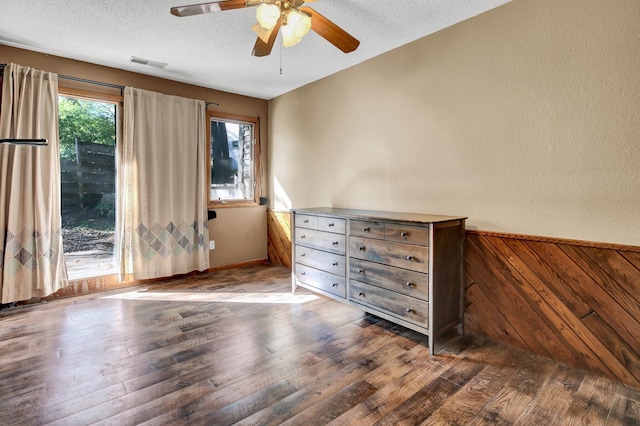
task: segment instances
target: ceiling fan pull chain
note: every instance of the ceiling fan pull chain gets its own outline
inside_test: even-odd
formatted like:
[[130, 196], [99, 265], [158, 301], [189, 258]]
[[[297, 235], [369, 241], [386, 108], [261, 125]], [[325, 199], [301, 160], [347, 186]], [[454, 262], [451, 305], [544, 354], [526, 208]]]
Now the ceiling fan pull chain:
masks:
[[283, 48], [281, 43], [279, 48], [280, 58], [280, 75], [284, 74], [283, 73], [282, 58], [282, 52]]

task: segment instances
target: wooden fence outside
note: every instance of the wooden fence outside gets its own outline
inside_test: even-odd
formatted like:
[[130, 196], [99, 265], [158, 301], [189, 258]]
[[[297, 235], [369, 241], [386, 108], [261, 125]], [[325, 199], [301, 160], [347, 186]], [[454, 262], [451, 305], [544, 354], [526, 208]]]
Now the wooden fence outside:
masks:
[[63, 209], [89, 209], [95, 207], [101, 201], [104, 194], [115, 194], [115, 146], [81, 141], [76, 138], [76, 160], [61, 159], [61, 193]]

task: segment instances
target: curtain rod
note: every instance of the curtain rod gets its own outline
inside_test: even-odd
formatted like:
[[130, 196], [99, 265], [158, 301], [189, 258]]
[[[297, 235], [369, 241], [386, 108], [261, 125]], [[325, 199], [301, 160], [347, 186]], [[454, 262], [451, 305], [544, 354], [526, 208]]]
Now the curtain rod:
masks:
[[[106, 87], [122, 90], [126, 87], [123, 86], [102, 82], [75, 77], [58, 74], [58, 77], [64, 79], [79, 82], [91, 84]], [[7, 64], [0, 64], [0, 68], [4, 69]]]
[[60, 78], [72, 81], [79, 82], [111, 88], [118, 89], [121, 91], [126, 87], [123, 86], [107, 83], [90, 80], [86, 79], [63, 75], [59, 75], [59, 79]]
[[[63, 75], [59, 74], [58, 77], [64, 79], [72, 81], [85, 83], [90, 84], [117, 89], [122, 92], [125, 88], [125, 86], [91, 80], [75, 77]], [[205, 108], [211, 105], [215, 106], [219, 106], [219, 103], [205, 101]], [[3, 70], [7, 64], [0, 64], [0, 70]]]

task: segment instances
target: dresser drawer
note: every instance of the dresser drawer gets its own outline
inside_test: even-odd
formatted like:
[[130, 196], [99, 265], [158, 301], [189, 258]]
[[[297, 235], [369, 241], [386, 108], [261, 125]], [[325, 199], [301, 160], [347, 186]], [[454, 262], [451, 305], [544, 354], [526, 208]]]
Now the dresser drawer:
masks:
[[331, 252], [337, 254], [346, 254], [345, 243], [345, 235], [337, 234], [314, 230], [295, 227], [295, 244]]
[[401, 224], [387, 223], [385, 226], [385, 239], [389, 241], [394, 241], [427, 246], [429, 245], [429, 229], [428, 225], [423, 227]]
[[322, 217], [318, 217], [318, 222], [317, 229], [328, 232], [343, 234], [345, 234], [346, 228], [346, 220], [344, 219], [328, 217], [324, 217], [320, 216]]
[[317, 229], [318, 225], [318, 216], [300, 214], [296, 214], [294, 224], [297, 227], [307, 228], [310, 229]]
[[350, 237], [350, 245], [349, 249], [351, 257], [355, 258], [393, 266], [420, 272], [424, 273], [428, 273], [428, 263], [429, 249], [426, 247], [394, 242], [392, 242], [360, 237]]
[[298, 281], [307, 285], [314, 287], [343, 298], [346, 298], [346, 291], [345, 278], [322, 271], [297, 263], [295, 269], [295, 276]]
[[335, 274], [344, 277], [346, 272], [346, 267], [345, 256], [326, 252], [302, 246], [296, 246], [295, 251], [295, 261], [299, 263]]
[[417, 299], [398, 293], [352, 280], [351, 279], [349, 289], [349, 299], [354, 302], [384, 311], [410, 322], [428, 327], [429, 323], [428, 316], [428, 302]]
[[351, 279], [411, 296], [415, 298], [428, 301], [428, 275], [423, 273], [416, 272], [394, 267], [366, 261], [358, 259], [350, 258], [349, 277]]
[[358, 220], [350, 220], [350, 235], [367, 237], [371, 238], [384, 239], [384, 232], [385, 226], [383, 222], [368, 221]]

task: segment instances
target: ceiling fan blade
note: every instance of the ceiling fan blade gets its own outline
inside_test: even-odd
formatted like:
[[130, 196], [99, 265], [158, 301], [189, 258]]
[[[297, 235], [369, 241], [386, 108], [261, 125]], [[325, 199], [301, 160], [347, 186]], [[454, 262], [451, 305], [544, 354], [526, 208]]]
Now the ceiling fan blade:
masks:
[[[281, 17], [275, 25], [268, 34], [268, 38], [266, 42], [259, 36], [256, 41], [252, 54], [253, 56], [260, 57], [268, 56], [271, 52], [281, 26]], [[264, 38], [266, 39], [267, 35], [265, 34]]]
[[356, 50], [360, 43], [360, 42], [341, 28], [313, 9], [305, 6], [298, 9], [312, 17], [312, 30], [324, 38], [346, 54], [355, 50]]
[[191, 5], [181, 6], [171, 8], [171, 14], [180, 17], [182, 17], [203, 14], [220, 11], [243, 8], [253, 6], [261, 2], [242, 0], [220, 0], [211, 2]]

